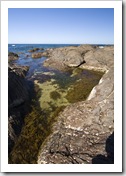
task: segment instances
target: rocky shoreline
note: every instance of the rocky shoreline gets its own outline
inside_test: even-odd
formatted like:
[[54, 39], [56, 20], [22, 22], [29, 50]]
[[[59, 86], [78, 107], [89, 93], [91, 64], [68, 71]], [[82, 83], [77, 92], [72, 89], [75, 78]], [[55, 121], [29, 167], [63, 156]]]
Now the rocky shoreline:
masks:
[[[31, 54], [31, 57], [36, 59], [45, 56], [48, 58], [44, 61], [44, 66], [57, 69], [63, 71], [69, 68], [79, 68], [83, 69], [92, 70], [104, 73], [98, 84], [92, 90], [88, 97], [85, 101], [81, 101], [67, 106], [64, 111], [59, 114], [56, 121], [52, 126], [51, 133], [40, 146], [37, 163], [40, 164], [49, 164], [53, 163], [58, 164], [68, 164], [72, 163], [75, 164], [98, 163], [108, 163], [112, 164], [114, 161], [114, 148], [113, 144], [110, 139], [114, 140], [113, 139], [114, 133], [114, 46], [106, 46], [100, 49], [98, 46], [84, 45], [79, 46], [72, 46], [60, 48], [50, 49], [45, 50], [37, 48], [30, 50]], [[14, 74], [24, 78], [28, 68], [24, 67], [16, 69], [13, 69]], [[15, 60], [18, 55], [14, 54], [14, 59], [12, 57], [12, 52], [10, 55], [12, 61]], [[22, 92], [27, 86], [23, 86]], [[28, 89], [24, 91], [26, 92], [30, 90]], [[109, 142], [109, 148], [107, 140]], [[20, 70], [24, 70], [23, 72]]]
[[[104, 71], [105, 73], [99, 82], [99, 84], [94, 87], [86, 101], [84, 101], [69, 105], [58, 117], [57, 122], [53, 126], [52, 134], [48, 137], [42, 145], [38, 157], [38, 164], [68, 164], [72, 163], [76, 164], [95, 163], [95, 158], [100, 155], [104, 157], [99, 158], [99, 163], [114, 163], [114, 143], [111, 143], [110, 149], [107, 154], [106, 148], [106, 144], [107, 138], [113, 134], [114, 130], [114, 47], [106, 47], [101, 49], [97, 48], [93, 48], [89, 46], [84, 47], [80, 46], [79, 50], [83, 57], [81, 68], [91, 69]], [[55, 52], [54, 52], [50, 58], [46, 61], [46, 65], [51, 64], [52, 60], [54, 60]], [[75, 66], [70, 61], [69, 66]], [[66, 50], [63, 47], [59, 52]], [[108, 159], [107, 158], [108, 156], [112, 156]], [[78, 62], [78, 67], [80, 64]], [[56, 52], [58, 52], [57, 48]]]

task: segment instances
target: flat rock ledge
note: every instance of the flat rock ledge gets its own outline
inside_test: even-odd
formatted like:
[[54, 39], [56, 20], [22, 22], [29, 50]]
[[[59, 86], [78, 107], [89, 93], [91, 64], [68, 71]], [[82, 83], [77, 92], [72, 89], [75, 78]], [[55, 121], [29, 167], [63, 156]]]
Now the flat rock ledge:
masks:
[[113, 65], [114, 61], [113, 55], [114, 52], [113, 47], [107, 47], [102, 49], [96, 48], [98, 49], [92, 49], [86, 53], [84, 57], [86, 64], [81, 66], [84, 68], [99, 70], [100, 69], [104, 71], [105, 73], [101, 79], [100, 78], [99, 84], [94, 87], [86, 101], [78, 102], [70, 105], [65, 108], [63, 112], [61, 112], [57, 118], [57, 122], [53, 123], [52, 132], [47, 138], [42, 145], [38, 155], [38, 164], [89, 164], [93, 163], [100, 164], [104, 163], [110, 164], [114, 164], [114, 69]]

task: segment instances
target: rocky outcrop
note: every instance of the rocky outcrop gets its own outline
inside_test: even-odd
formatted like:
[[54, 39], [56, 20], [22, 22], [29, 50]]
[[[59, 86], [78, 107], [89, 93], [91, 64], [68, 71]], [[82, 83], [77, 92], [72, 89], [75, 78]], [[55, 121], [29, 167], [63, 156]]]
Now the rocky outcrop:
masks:
[[8, 69], [15, 73], [17, 73], [15, 74], [21, 77], [25, 78], [26, 75], [29, 69], [29, 66], [19, 66], [18, 64], [18, 66], [15, 64], [8, 64], [9, 68]]
[[8, 55], [8, 59], [9, 63], [11, 61], [17, 60], [19, 58], [18, 54], [11, 52], [9, 52]]
[[80, 66], [81, 68], [86, 69], [98, 70], [101, 71], [99, 70], [103, 71], [107, 71], [110, 67], [114, 65], [114, 59], [113, 61], [114, 55], [114, 48], [111, 46], [107, 46], [103, 48], [97, 48], [93, 50], [91, 50], [85, 53], [87, 54], [84, 55], [84, 59], [85, 63]]
[[45, 50], [42, 48], [34, 48], [28, 51], [29, 52], [35, 52], [39, 50]]
[[84, 56], [86, 52], [90, 50], [94, 50], [94, 47], [89, 45], [84, 45], [83, 47], [83, 45], [78, 47], [74, 46], [66, 47], [53, 49], [48, 51], [49, 53], [49, 57], [46, 61], [45, 59], [44, 65], [46, 66], [53, 67], [59, 69], [61, 69], [67, 67], [77, 67], [81, 65], [81, 64], [85, 62], [84, 60]]
[[[60, 48], [53, 49], [48, 51], [48, 56], [47, 54], [48, 59], [45, 60], [44, 65], [44, 66], [53, 67], [59, 69], [61, 69], [67, 67], [79, 67], [87, 69], [98, 70], [99, 67], [99, 71], [106, 71], [107, 69], [107, 63], [108, 63], [110, 67], [110, 63], [109, 58], [113, 57], [113, 47], [109, 46], [103, 47], [105, 48], [100, 48], [96, 46], [86, 45], [82, 45], [77, 47], [73, 46]], [[111, 65], [113, 64], [113, 61], [110, 62], [112, 62]]]
[[34, 53], [32, 54], [32, 58], [38, 58], [45, 57], [49, 57], [49, 55], [47, 51], [43, 51], [45, 52], [40, 52]]
[[[86, 101], [84, 101], [72, 104], [65, 108], [65, 110], [59, 114], [57, 118], [57, 122], [53, 124], [52, 132], [45, 141], [42, 145], [38, 157], [38, 164], [53, 164], [51, 163], [58, 164], [78, 164], [95, 163], [94, 160], [99, 154], [106, 157], [108, 153], [107, 154], [106, 147], [106, 142], [109, 136], [113, 133], [114, 129], [114, 66], [113, 54], [114, 52], [113, 47], [98, 48], [98, 47], [94, 48], [91, 46], [86, 46], [86, 49], [83, 45], [79, 47], [76, 52], [81, 53], [81, 57], [83, 57], [85, 62], [82, 66], [82, 68], [101, 70], [105, 72], [105, 73], [99, 82], [99, 84], [94, 87]], [[62, 53], [60, 57], [60, 54], [58, 54], [59, 58], [62, 58], [64, 53], [62, 48], [59, 52]], [[111, 163], [111, 165], [114, 161], [114, 158]], [[70, 52], [69, 47], [68, 52]], [[53, 52], [58, 52], [58, 50]], [[101, 163], [103, 157], [102, 156]]]
[[29, 110], [29, 103], [30, 99], [29, 86], [27, 82], [24, 77], [24, 76], [26, 73], [27, 68], [23, 66], [22, 70], [20, 66], [18, 70], [18, 67], [8, 67], [8, 142], [9, 148], [8, 146], [9, 153], [14, 145], [14, 144], [17, 139], [17, 137], [20, 133], [24, 120], [24, 116]]

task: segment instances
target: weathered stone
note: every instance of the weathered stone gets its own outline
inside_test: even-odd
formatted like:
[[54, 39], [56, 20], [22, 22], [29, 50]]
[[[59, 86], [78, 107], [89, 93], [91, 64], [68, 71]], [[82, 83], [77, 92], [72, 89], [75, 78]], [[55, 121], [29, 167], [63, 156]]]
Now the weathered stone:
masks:
[[108, 68], [109, 67], [113, 65], [113, 60], [110, 58], [113, 58], [114, 52], [113, 47], [111, 46], [107, 46], [103, 48], [100, 48], [96, 46], [86, 45], [80, 45], [82, 46], [75, 47], [73, 46], [60, 48], [50, 49], [48, 51], [48, 55], [46, 55], [46, 57], [50, 57], [46, 60], [45, 59], [44, 65], [47, 66], [55, 68], [60, 69], [60, 70], [68, 66], [71, 67], [76, 67], [80, 66], [82, 68], [88, 69], [95, 70], [95, 71], [99, 69], [99, 71], [106, 71]]
[[70, 50], [67, 54], [65, 58], [65, 64], [70, 67], [77, 67], [83, 63], [84, 61], [84, 60], [80, 53], [76, 51], [72, 50]]
[[95, 68], [96, 71], [98, 66], [98, 68], [100, 68], [105, 71], [111, 67], [112, 65], [113, 67], [114, 62], [113, 58], [114, 54], [114, 49], [111, 47], [103, 47], [105, 48], [101, 49], [98, 48], [94, 50], [89, 51], [85, 54], [84, 59], [85, 62], [82, 66], [81, 64], [81, 68], [86, 68], [91, 69]]

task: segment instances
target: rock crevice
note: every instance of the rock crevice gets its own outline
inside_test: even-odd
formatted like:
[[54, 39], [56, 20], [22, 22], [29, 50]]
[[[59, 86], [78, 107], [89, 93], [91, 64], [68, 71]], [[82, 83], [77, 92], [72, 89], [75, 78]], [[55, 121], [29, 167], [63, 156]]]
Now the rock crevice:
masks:
[[8, 149], [9, 153], [10, 153], [19, 135], [24, 122], [24, 118], [25, 114], [29, 112], [30, 107], [29, 102], [30, 104], [30, 88], [27, 81], [25, 80], [24, 75], [26, 73], [26, 69], [28, 68], [23, 67], [19, 67], [9, 66], [8, 69]]

